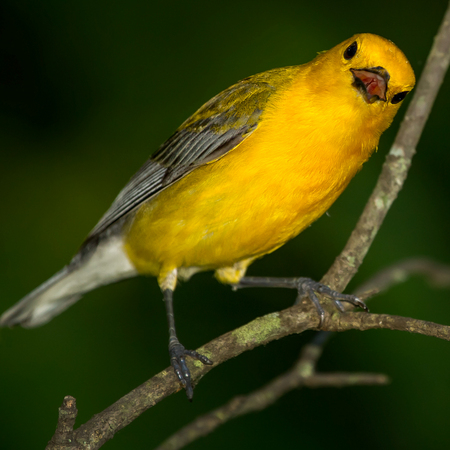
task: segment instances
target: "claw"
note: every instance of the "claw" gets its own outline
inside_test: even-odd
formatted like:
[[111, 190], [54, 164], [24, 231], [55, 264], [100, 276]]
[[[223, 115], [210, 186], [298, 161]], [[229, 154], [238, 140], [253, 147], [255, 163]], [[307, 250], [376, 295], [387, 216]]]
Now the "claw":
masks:
[[334, 302], [336, 306], [340, 311], [340, 312], [344, 313], [345, 311], [345, 309], [341, 302], [338, 300], [334, 300]]
[[325, 285], [308, 278], [298, 278], [297, 283], [298, 297], [297, 295], [296, 305], [306, 294], [313, 303], [319, 314], [320, 321], [319, 328], [323, 326], [325, 316], [323, 307], [321, 306], [316, 294], [316, 292], [324, 295], [332, 299], [337, 307], [341, 312], [346, 312], [341, 302], [347, 302], [355, 306], [364, 309], [367, 313], [369, 310], [365, 303], [356, 296], [355, 295], [343, 294], [337, 291], [336, 291]]
[[186, 350], [184, 346], [177, 342], [172, 345], [169, 349], [171, 364], [174, 369], [176, 375], [186, 391], [186, 394], [189, 400], [192, 401], [193, 395], [193, 387], [191, 381], [191, 375], [186, 363], [185, 356], [189, 356], [200, 361], [206, 365], [211, 365], [214, 363], [206, 357], [193, 350]]

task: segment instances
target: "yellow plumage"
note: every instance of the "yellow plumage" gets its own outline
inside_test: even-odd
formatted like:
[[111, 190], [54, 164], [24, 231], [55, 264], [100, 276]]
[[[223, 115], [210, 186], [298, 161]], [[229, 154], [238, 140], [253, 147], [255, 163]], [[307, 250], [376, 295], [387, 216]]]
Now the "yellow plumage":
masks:
[[[243, 269], [254, 259], [274, 250], [299, 233], [325, 212], [341, 193], [377, 145], [380, 135], [390, 124], [399, 106], [388, 101], [397, 93], [412, 89], [415, 83], [413, 72], [405, 57], [393, 43], [375, 35], [357, 35], [329, 51], [322, 53], [306, 65], [267, 72], [253, 77], [256, 81], [262, 79], [275, 90], [265, 104], [256, 130], [222, 157], [201, 166], [142, 205], [126, 227], [125, 248], [130, 259], [140, 273], [158, 276], [161, 285], [169, 271], [193, 268], [200, 270], [225, 268], [246, 260], [239, 268]], [[349, 68], [370, 68], [382, 65], [390, 74], [387, 102], [367, 103], [352, 85], [353, 76]], [[257, 105], [247, 103], [245, 98], [233, 98], [238, 114], [250, 116]], [[245, 271], [221, 270], [219, 280], [236, 284]], [[343, 57], [344, 50], [354, 41], [358, 42], [359, 53], [348, 62]], [[197, 120], [212, 111], [203, 107], [192, 117]]]
[[[172, 298], [178, 277], [188, 279], [195, 272], [214, 269], [220, 282], [235, 284], [296, 287], [296, 283], [243, 278], [248, 265], [255, 259], [271, 252], [299, 233], [324, 213], [342, 192], [376, 147], [381, 134], [391, 123], [403, 99], [415, 84], [414, 74], [405, 56], [392, 42], [372, 34], [358, 34], [328, 51], [320, 53], [313, 61], [304, 65], [273, 70], [244, 79], [207, 102], [176, 131], [129, 182], [91, 233], [71, 263], [3, 314], [0, 320], [0, 326], [20, 325], [30, 327], [41, 325], [67, 308], [87, 292], [99, 286], [140, 274], [156, 276], [164, 295], [169, 326], [169, 349], [172, 365], [189, 398], [194, 394], [185, 357], [190, 356], [212, 365], [209, 359], [183, 347], [176, 336]], [[332, 291], [332, 296], [359, 306], [366, 306], [358, 300]], [[325, 292], [327, 288], [309, 280], [309, 293], [316, 289]], [[317, 299], [310, 294], [322, 321], [324, 312]]]

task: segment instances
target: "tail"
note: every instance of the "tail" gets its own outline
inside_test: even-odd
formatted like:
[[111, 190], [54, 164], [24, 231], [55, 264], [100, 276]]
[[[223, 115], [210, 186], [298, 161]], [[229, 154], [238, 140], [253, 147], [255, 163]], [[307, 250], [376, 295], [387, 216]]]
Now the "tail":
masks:
[[58, 314], [66, 309], [82, 297], [82, 293], [76, 292], [74, 276], [75, 272], [71, 272], [67, 266], [33, 291], [12, 307], [3, 314], [0, 319], [0, 326], [8, 326], [21, 325], [25, 327], [33, 327], [41, 325], [45, 323]]
[[0, 318], [0, 327], [19, 325], [29, 328], [38, 326], [46, 323], [80, 299], [82, 295], [102, 285], [108, 284], [137, 275], [136, 271], [129, 261], [122, 247], [122, 242], [118, 237], [101, 243], [94, 249], [92, 253], [81, 258], [75, 257], [71, 264], [65, 267], [51, 278], [33, 291], [4, 313]]

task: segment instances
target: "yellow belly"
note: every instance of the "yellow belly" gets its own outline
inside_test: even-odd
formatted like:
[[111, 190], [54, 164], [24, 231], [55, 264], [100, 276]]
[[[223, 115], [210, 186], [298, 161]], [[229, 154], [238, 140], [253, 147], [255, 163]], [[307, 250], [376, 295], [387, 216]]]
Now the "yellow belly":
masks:
[[129, 258], [140, 273], [162, 277], [175, 268], [197, 268], [207, 270], [230, 266], [239, 261], [264, 255], [274, 250], [299, 233], [326, 211], [346, 186], [361, 163], [347, 167], [345, 175], [330, 160], [330, 167], [323, 163], [299, 161], [297, 166], [284, 152], [274, 153], [265, 148], [268, 143], [263, 133], [252, 135], [236, 148], [221, 159], [200, 167], [141, 206], [131, 223], [126, 227], [125, 246]]
[[[300, 103], [293, 100], [295, 92], [308, 93], [308, 88], [302, 79], [278, 96], [267, 107], [256, 130], [236, 147], [219, 159], [199, 167], [142, 205], [124, 228], [124, 245], [129, 258], [140, 273], [158, 276], [160, 280], [172, 269], [197, 268], [201, 270], [216, 269], [231, 266], [240, 261], [251, 260], [274, 250], [299, 233], [324, 213], [338, 197], [378, 143], [379, 133], [366, 132], [360, 117], [342, 103], [333, 104], [334, 109], [329, 108], [326, 98], [303, 95]], [[344, 126], [335, 126], [336, 110]], [[357, 125], [359, 133], [352, 132]]]

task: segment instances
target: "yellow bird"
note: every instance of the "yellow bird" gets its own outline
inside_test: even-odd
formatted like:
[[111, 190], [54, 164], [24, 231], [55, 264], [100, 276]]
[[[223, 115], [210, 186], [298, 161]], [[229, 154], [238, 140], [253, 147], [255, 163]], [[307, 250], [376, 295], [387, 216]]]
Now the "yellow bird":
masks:
[[246, 78], [215, 96], [184, 122], [134, 176], [121, 192], [68, 265], [2, 315], [0, 325], [32, 327], [43, 324], [78, 300], [83, 294], [97, 287], [140, 274], [155, 276], [164, 295], [169, 325], [169, 349], [172, 365], [189, 398], [194, 394], [185, 358], [186, 354], [210, 365], [209, 359], [181, 345], [176, 335], [172, 303], [173, 293], [178, 279], [187, 279], [198, 271], [214, 270], [218, 281], [237, 286], [268, 286], [295, 287], [309, 295], [323, 318], [323, 312], [314, 291], [364, 307], [357, 298], [337, 293], [309, 279], [286, 279], [243, 277], [250, 262], [273, 251], [298, 234], [327, 211], [378, 145], [380, 135], [389, 127], [402, 101], [415, 84], [414, 73], [405, 55], [390, 41], [372, 34], [357, 34], [304, 65], [275, 69]]

